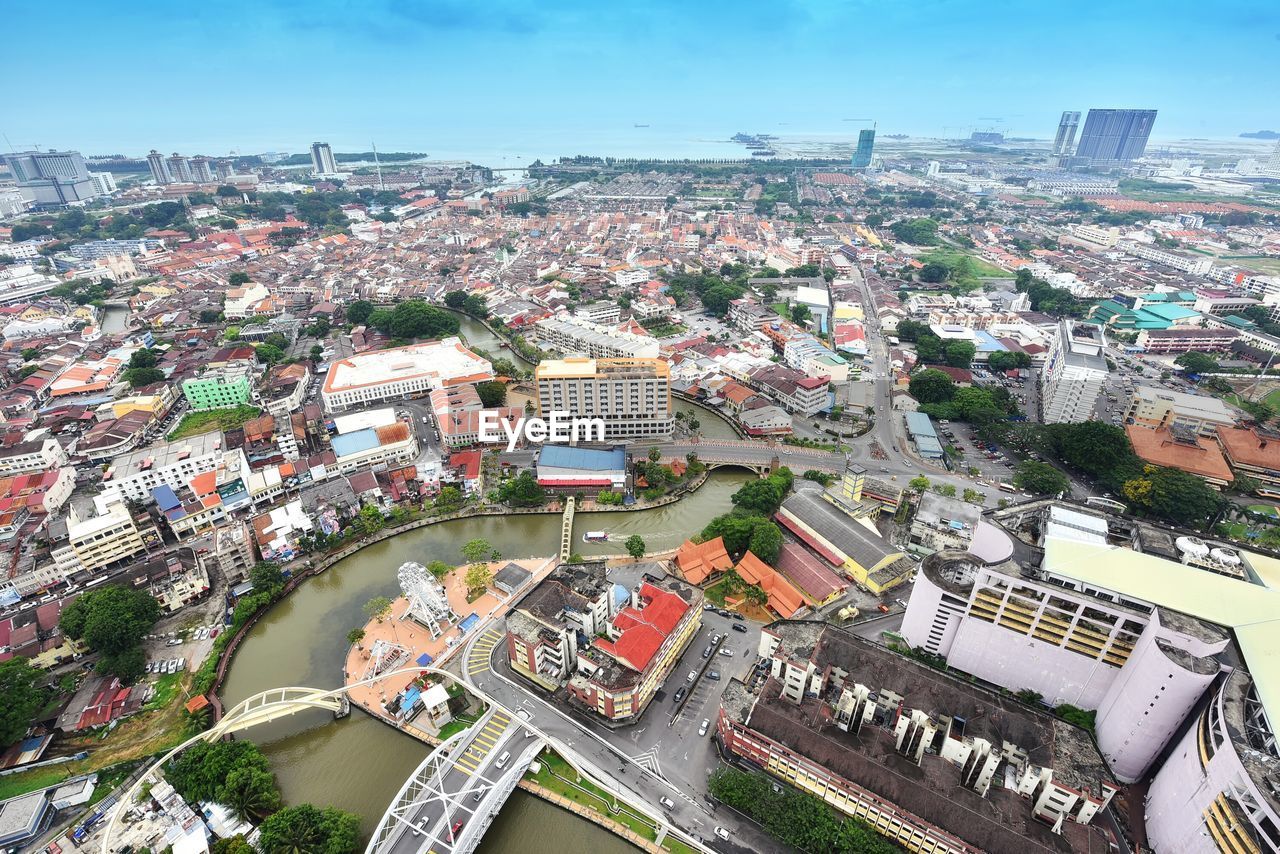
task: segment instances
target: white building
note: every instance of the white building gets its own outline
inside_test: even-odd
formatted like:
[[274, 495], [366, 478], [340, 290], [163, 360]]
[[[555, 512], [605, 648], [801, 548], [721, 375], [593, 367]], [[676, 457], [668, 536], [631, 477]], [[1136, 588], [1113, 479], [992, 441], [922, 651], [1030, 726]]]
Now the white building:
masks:
[[[29, 434], [29, 438], [25, 441], [0, 450], [0, 476], [12, 476], [64, 466], [69, 462], [66, 452], [56, 440], [46, 435], [42, 436]], [[47, 431], [37, 431], [37, 433], [47, 433]]]
[[1077, 326], [1067, 319], [1058, 323], [1057, 334], [1050, 348], [1040, 375], [1042, 415], [1044, 423], [1078, 423], [1091, 419], [1097, 399], [1102, 390], [1108, 371], [1101, 332], [1095, 329]]
[[563, 316], [539, 320], [535, 325], [540, 341], [550, 348], [555, 349], [566, 355], [578, 355], [596, 358], [657, 358], [660, 349], [658, 341], [652, 337], [636, 335], [574, 317]]
[[328, 412], [390, 400], [425, 395], [431, 391], [449, 386], [488, 381], [494, 378], [491, 363], [470, 351], [457, 337], [359, 354], [331, 363], [320, 394]]

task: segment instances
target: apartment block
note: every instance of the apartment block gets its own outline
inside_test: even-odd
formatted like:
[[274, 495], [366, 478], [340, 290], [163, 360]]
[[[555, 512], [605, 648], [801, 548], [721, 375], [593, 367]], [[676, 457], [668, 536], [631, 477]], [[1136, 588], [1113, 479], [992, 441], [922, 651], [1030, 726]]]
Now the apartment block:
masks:
[[539, 415], [545, 419], [553, 412], [563, 412], [574, 418], [601, 418], [605, 425], [605, 441], [670, 436], [675, 419], [671, 403], [669, 364], [663, 359], [586, 358], [576, 357], [561, 360], [543, 360], [535, 370]]
[[1108, 373], [1101, 330], [1079, 326], [1065, 319], [1058, 323], [1057, 333], [1051, 345], [1040, 375], [1043, 419], [1045, 423], [1077, 423], [1090, 420]]
[[184, 380], [182, 384], [182, 391], [193, 412], [235, 407], [248, 404], [253, 398], [252, 373], [248, 367], [236, 366], [218, 370], [206, 371], [198, 376]]
[[656, 358], [659, 353], [659, 345], [656, 339], [627, 332], [579, 318], [562, 316], [540, 320], [535, 325], [538, 337], [545, 346], [555, 349], [566, 355], [577, 355], [595, 358]]

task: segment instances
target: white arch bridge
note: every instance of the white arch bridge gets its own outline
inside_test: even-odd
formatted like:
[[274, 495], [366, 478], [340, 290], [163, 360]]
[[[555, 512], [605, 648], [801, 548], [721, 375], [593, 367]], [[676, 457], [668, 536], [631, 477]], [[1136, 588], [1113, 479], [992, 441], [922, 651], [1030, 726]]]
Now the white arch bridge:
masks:
[[153, 781], [156, 770], [198, 741], [210, 741], [309, 709], [325, 709], [340, 717], [349, 709], [347, 691], [351, 688], [372, 684], [394, 675], [431, 673], [453, 681], [485, 702], [487, 709], [476, 723], [439, 744], [407, 780], [384, 815], [367, 848], [367, 854], [380, 854], [430, 851], [472, 854], [491, 822], [534, 758], [552, 739], [474, 686], [466, 685], [453, 673], [432, 667], [410, 666], [329, 691], [303, 687], [284, 687], [261, 692], [232, 707], [215, 725], [178, 745], [154, 763], [117, 801], [103, 835], [101, 854], [111, 854], [114, 834], [121, 815], [132, 807], [144, 782]]

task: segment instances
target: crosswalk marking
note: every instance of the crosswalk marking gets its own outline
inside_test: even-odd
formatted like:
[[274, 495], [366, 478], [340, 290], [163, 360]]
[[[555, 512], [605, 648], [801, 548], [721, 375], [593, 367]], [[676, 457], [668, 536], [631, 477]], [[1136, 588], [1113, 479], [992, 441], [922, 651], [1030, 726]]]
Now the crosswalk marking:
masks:
[[466, 749], [455, 760], [454, 767], [468, 776], [474, 773], [492, 752], [494, 747], [508, 727], [511, 721], [511, 717], [501, 712], [495, 712], [490, 719], [472, 738]]
[[658, 776], [666, 779], [661, 770], [657, 748], [656, 746], [647, 751], [632, 757], [633, 761], [637, 764]]
[[490, 670], [490, 657], [494, 649], [502, 639], [502, 635], [494, 629], [488, 629], [476, 640], [469, 651], [466, 664], [468, 677]]

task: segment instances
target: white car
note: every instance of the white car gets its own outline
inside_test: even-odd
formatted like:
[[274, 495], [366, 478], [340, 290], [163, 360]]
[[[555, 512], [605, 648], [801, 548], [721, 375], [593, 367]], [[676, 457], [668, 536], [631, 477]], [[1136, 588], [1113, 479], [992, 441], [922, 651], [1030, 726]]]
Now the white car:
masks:
[[719, 826], [715, 826], [714, 831], [715, 835], [721, 839], [727, 841], [730, 837], [729, 832], [725, 829]]
[[726, 648], [721, 648], [718, 653], [723, 656], [732, 657], [734, 654], [733, 650]]
[[705, 736], [708, 730], [710, 723], [709, 719], [704, 719], [701, 724], [698, 731], [698, 736]]
[[660, 797], [660, 803], [664, 808], [669, 809], [674, 809], [674, 802], [670, 799], [666, 797]]

